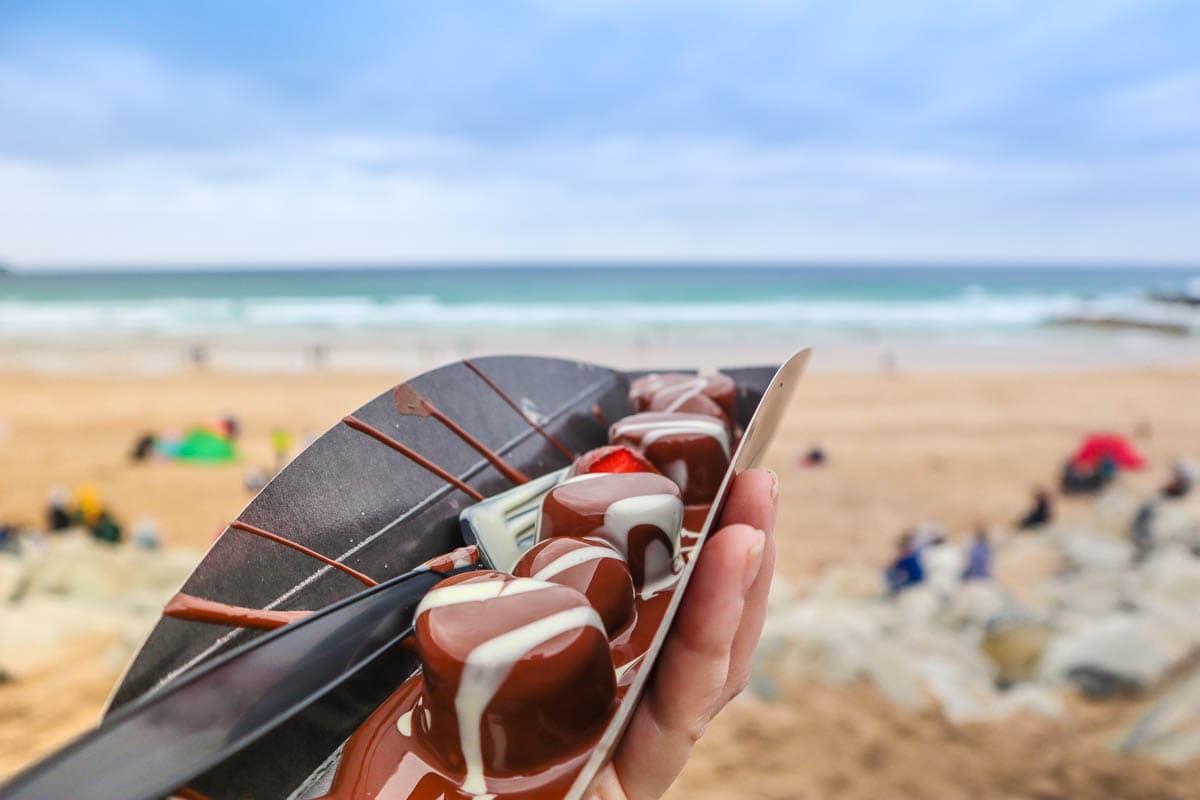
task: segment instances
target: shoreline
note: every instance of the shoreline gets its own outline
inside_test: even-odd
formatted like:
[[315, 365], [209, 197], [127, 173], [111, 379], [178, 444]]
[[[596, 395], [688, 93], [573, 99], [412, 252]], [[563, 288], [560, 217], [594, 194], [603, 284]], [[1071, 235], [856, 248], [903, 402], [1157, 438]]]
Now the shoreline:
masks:
[[730, 330], [655, 328], [616, 331], [572, 329], [490, 331], [486, 337], [442, 331], [421, 332], [317, 330], [309, 334], [211, 335], [188, 338], [114, 335], [94, 338], [0, 339], [0, 371], [52, 375], [115, 374], [123, 376], [179, 375], [200, 371], [255, 375], [322, 373], [414, 374], [460, 359], [495, 354], [522, 354], [584, 360], [624, 369], [669, 369], [673, 367], [725, 367], [782, 362], [793, 352], [810, 346], [814, 351], [813, 369], [834, 373], [1047, 372], [1123, 368], [1171, 368], [1200, 363], [1200, 337], [1181, 337], [1136, 330], [1041, 330], [1021, 333], [895, 334], [795, 331], [784, 328], [765, 327]]

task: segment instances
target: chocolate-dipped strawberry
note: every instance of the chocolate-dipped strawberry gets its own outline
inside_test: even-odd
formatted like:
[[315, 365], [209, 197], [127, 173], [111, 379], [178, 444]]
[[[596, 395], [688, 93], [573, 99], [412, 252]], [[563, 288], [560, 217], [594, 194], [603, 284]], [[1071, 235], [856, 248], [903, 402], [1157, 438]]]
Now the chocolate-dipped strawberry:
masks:
[[632, 576], [620, 552], [605, 540], [593, 537], [583, 538], [562, 536], [548, 539], [535, 545], [519, 561], [513, 571], [515, 576], [561, 584], [576, 589], [586, 596], [594, 609], [599, 613], [610, 638], [631, 621], [634, 609], [635, 591]]
[[454, 576], [440, 583], [426, 595], [416, 610], [415, 642], [423, 669], [423, 691], [412, 721], [413, 732], [439, 753], [449, 770], [463, 774], [462, 790], [475, 794], [488, 793], [488, 780], [534, 773], [591, 745], [611, 716], [617, 695], [611, 652], [603, 623], [584, 595], [568, 586], [488, 571]]
[[629, 473], [642, 472], [659, 473], [658, 469], [644, 457], [628, 447], [617, 445], [611, 445], [591, 450], [577, 458], [571, 466], [568, 477], [594, 473]]
[[695, 413], [720, 418], [730, 429], [737, 419], [736, 406], [736, 385], [732, 379], [724, 375], [699, 375], [680, 373], [655, 373], [635, 379], [630, 386], [630, 400], [635, 412], [653, 411]]
[[709, 416], [674, 412], [645, 412], [626, 417], [611, 426], [609, 436], [613, 444], [626, 445], [638, 451], [679, 487], [684, 502], [690, 505], [709, 503], [713, 500], [729, 464], [731, 448], [730, 433], [721, 421]]
[[537, 529], [537, 541], [541, 542], [558, 536], [599, 537], [610, 543], [625, 557], [636, 588], [641, 592], [653, 591], [672, 580], [678, 569], [677, 559], [683, 508], [679, 488], [667, 477], [650, 473], [603, 474], [594, 473], [570, 478], [549, 491], [543, 501]]

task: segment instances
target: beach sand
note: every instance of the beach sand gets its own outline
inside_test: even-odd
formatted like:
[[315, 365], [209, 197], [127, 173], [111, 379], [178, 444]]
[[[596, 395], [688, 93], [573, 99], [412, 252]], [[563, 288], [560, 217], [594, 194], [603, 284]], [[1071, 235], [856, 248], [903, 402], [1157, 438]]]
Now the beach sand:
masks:
[[[924, 520], [940, 521], [958, 538], [980, 523], [1008, 524], [1024, 509], [1034, 484], [1053, 484], [1060, 462], [1089, 429], [1110, 429], [1133, 435], [1151, 460], [1151, 472], [1131, 479], [1143, 488], [1158, 483], [1175, 455], [1200, 455], [1200, 369], [1179, 367], [1058, 373], [1006, 371], [1002, 373], [856, 374], [823, 372], [819, 361], [800, 390], [767, 464], [781, 475], [784, 499], [779, 528], [779, 575], [799, 590], [828, 564], [851, 561], [883, 566], [901, 529]], [[319, 432], [399, 379], [380, 373], [263, 375], [206, 371], [135, 377], [92, 374], [82, 377], [0, 372], [0, 521], [40, 523], [46, 494], [53, 487], [92, 481], [125, 523], [150, 516], [167, 545], [202, 550], [251, 497], [241, 484], [247, 468], [271, 466], [269, 432], [276, 427], [290, 428], [298, 441]], [[893, 709], [867, 689], [815, 689], [768, 708], [741, 702], [716, 721], [673, 797], [1183, 797], [1181, 786], [1196, 786], [1197, 770], [1174, 771], [1107, 753], [1108, 740], [1128, 711], [1120, 707], [1084, 707], [1067, 722], [1023, 719], [956, 729], [933, 714], [916, 715]], [[82, 642], [53, 669], [0, 686], [0, 776], [95, 722], [117, 670], [99, 655], [101, 644]], [[234, 413], [242, 425], [243, 459], [235, 465], [132, 464], [126, 455], [138, 433], [175, 428]], [[830, 461], [821, 469], [801, 469], [796, 458], [815, 441], [824, 446]], [[1066, 504], [1066, 516], [1086, 514], [1083, 504]]]

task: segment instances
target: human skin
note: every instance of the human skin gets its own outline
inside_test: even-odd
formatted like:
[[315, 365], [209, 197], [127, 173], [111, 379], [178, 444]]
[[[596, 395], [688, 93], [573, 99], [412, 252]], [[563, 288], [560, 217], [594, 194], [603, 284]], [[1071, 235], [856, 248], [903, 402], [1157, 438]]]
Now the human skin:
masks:
[[663, 795], [684, 767], [697, 741], [716, 714], [748, 684], [754, 650], [761, 634], [775, 558], [774, 528], [779, 504], [778, 477], [769, 470], [751, 470], [738, 475], [716, 531], [705, 544], [649, 686], [611, 763], [599, 774], [589, 800], [653, 800]]

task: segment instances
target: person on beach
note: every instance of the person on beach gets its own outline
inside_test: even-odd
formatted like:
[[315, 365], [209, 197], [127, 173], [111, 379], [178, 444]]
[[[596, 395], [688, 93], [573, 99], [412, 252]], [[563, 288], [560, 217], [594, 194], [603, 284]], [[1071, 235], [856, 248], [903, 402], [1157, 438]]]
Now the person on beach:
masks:
[[73, 523], [71, 512], [69, 511], [65, 491], [59, 487], [50, 491], [47, 499], [46, 520], [47, 529], [51, 532], [58, 532], [66, 530], [72, 527]]
[[1043, 487], [1036, 487], [1033, 496], [1033, 507], [1018, 521], [1018, 528], [1022, 530], [1033, 530], [1047, 525], [1053, 519], [1053, 511], [1050, 493]]
[[986, 528], [979, 525], [968, 549], [967, 558], [967, 563], [962, 575], [962, 581], [985, 579], [990, 579], [992, 575], [992, 548]]
[[814, 444], [811, 448], [802, 455], [798, 460], [802, 467], [819, 467], [824, 465], [828, 459], [825, 450], [818, 444]]
[[1133, 563], [1137, 564], [1145, 561], [1154, 549], [1153, 525], [1157, 512], [1157, 505], [1155, 500], [1148, 500], [1139, 507], [1133, 519], [1130, 529], [1130, 540], [1134, 547]]
[[275, 468], [276, 472], [282, 469], [287, 463], [293, 444], [292, 434], [288, 430], [281, 428], [276, 428], [271, 431], [270, 436], [271, 447], [275, 461]]
[[888, 588], [889, 594], [894, 596], [911, 587], [921, 584], [925, 578], [925, 571], [915, 534], [911, 532], [906, 532], [898, 539], [896, 556], [885, 572], [885, 578]]
[[1181, 460], [1177, 460], [1173, 463], [1170, 480], [1161, 488], [1162, 497], [1172, 499], [1184, 498], [1190, 491], [1194, 482], [1194, 471], [1189, 464]]

